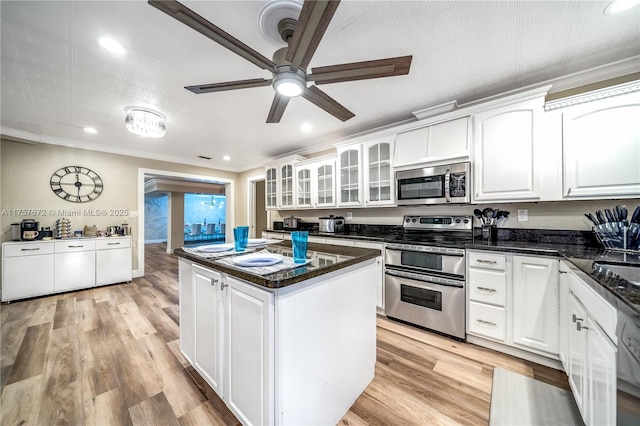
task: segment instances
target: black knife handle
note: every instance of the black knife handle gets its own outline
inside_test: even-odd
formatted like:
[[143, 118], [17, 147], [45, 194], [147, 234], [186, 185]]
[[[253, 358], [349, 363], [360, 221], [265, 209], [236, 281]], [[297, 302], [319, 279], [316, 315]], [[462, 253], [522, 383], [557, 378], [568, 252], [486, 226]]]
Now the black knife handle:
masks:
[[638, 223], [640, 223], [640, 205], [638, 205], [634, 211], [633, 216], [632, 214], [631, 222]]
[[596, 219], [591, 213], [584, 214], [590, 221], [594, 223], [595, 226], [598, 226], [599, 224], [599, 223]]

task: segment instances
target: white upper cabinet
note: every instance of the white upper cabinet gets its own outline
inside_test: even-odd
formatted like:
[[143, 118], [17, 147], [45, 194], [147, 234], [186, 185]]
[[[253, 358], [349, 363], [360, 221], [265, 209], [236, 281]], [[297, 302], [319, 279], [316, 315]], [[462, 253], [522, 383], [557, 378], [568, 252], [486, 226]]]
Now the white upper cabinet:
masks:
[[427, 163], [467, 161], [469, 159], [470, 121], [469, 116], [456, 119], [397, 133], [395, 143], [394, 167], [410, 166]]
[[318, 159], [296, 163], [295, 168], [295, 181], [296, 191], [295, 208], [313, 208], [332, 207], [336, 205], [335, 194], [335, 155], [320, 158]]
[[395, 202], [394, 179], [394, 175], [391, 158], [391, 154], [393, 151], [393, 135], [388, 137], [363, 143], [363, 149], [364, 179], [366, 191], [365, 198], [365, 206], [393, 205]]
[[302, 157], [292, 157], [275, 164], [265, 166], [265, 203], [268, 210], [293, 208], [295, 199], [294, 172], [294, 165], [296, 161], [304, 160]]
[[563, 196], [567, 198], [638, 197], [640, 193], [640, 125], [638, 121], [640, 114], [640, 93], [639, 92], [591, 102], [578, 106], [566, 108], [562, 113], [563, 130], [564, 174]]
[[543, 192], [541, 181], [555, 187], [559, 185], [558, 172], [559, 150], [553, 151], [553, 141], [559, 146], [559, 135], [554, 137], [552, 130], [554, 126], [554, 114], [545, 115], [543, 106], [544, 100], [542, 91], [538, 97], [518, 102], [514, 102], [481, 112], [473, 116], [474, 133], [473, 150], [474, 187], [473, 202], [513, 201], [557, 199], [559, 195], [552, 192], [548, 195]]
[[337, 165], [338, 206], [361, 206], [363, 203], [362, 190], [362, 144], [354, 144], [337, 149], [338, 158]]

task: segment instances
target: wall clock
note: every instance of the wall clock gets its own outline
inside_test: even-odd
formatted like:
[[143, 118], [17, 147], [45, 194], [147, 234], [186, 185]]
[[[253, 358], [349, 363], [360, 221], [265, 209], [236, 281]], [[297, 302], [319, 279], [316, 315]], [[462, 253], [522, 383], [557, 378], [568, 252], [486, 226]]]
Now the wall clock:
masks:
[[52, 174], [50, 181], [50, 185], [53, 192], [59, 197], [67, 201], [78, 203], [82, 203], [91, 201], [99, 197], [103, 190], [103, 181], [97, 173], [85, 167], [79, 166], [67, 166], [59, 169]]

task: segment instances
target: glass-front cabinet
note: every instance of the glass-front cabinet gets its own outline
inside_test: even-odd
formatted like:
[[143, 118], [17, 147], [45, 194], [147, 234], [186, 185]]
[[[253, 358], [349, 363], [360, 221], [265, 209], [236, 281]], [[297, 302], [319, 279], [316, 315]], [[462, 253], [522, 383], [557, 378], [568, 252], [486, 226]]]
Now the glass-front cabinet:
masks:
[[331, 155], [311, 160], [296, 163], [295, 168], [295, 180], [296, 193], [295, 208], [308, 208], [331, 207], [335, 206], [335, 155]]
[[289, 157], [278, 163], [267, 165], [265, 168], [265, 184], [266, 210], [293, 208], [295, 202], [294, 169], [294, 163], [305, 159], [297, 155], [296, 157]]
[[358, 206], [363, 204], [362, 189], [362, 144], [355, 144], [337, 149], [338, 157], [338, 206]]
[[393, 136], [389, 136], [382, 139], [378, 139], [363, 143], [363, 151], [364, 155], [363, 162], [364, 166], [365, 196], [365, 205], [369, 206], [380, 205], [392, 205], [395, 203], [394, 190], [394, 175], [392, 165], [391, 156], [393, 152]]

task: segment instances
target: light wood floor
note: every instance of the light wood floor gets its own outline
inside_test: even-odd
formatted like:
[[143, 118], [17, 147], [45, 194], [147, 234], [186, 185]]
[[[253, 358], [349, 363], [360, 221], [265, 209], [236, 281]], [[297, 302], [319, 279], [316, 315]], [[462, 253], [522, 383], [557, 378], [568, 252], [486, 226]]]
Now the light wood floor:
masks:
[[[164, 244], [146, 245], [146, 276], [132, 282], [12, 303], [0, 307], [1, 335], [0, 379], [1, 399], [1, 425], [95, 424], [100, 425], [158, 425], [162, 424], [205, 425], [238, 424], [236, 420], [217, 397], [205, 395], [189, 376], [187, 366], [179, 351], [177, 258], [166, 254]], [[498, 366], [568, 389], [565, 373], [472, 345], [459, 342], [379, 317], [376, 377], [340, 422], [345, 425], [410, 425], [463, 424], [482, 425], [488, 423], [493, 367]]]

